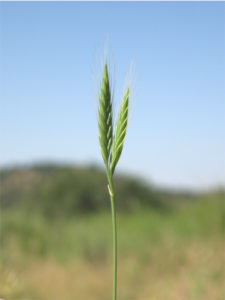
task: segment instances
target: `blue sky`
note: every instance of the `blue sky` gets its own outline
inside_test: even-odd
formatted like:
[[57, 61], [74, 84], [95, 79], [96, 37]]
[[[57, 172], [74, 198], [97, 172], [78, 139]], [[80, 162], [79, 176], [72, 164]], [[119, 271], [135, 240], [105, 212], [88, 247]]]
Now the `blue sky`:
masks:
[[106, 42], [115, 81], [115, 113], [120, 99], [126, 75], [132, 62], [135, 66], [132, 78], [132, 91], [130, 123], [123, 153], [117, 170], [139, 175], [157, 184], [175, 187], [206, 188], [219, 186], [225, 182], [225, 2], [99, 2], [20, 2], [0, 2], [1, 41], [0, 46], [0, 96], [1, 100], [0, 131], [1, 146], [0, 155], [0, 165], [19, 164], [50, 160], [80, 163], [93, 163], [102, 164], [98, 143], [96, 115], [96, 84], [98, 80]]

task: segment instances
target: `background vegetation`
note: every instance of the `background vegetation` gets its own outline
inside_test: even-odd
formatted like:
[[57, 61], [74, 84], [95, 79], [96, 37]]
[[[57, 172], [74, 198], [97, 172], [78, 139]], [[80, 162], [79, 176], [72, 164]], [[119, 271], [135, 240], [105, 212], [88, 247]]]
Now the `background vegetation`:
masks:
[[[52, 300], [57, 298], [67, 300], [111, 300], [111, 275], [112, 271], [111, 250], [112, 241], [110, 207], [104, 172], [96, 167], [80, 167], [44, 164], [25, 168], [5, 169], [1, 171], [1, 216], [0, 297], [12, 300]], [[119, 253], [118, 296], [119, 300], [223, 300], [225, 295], [224, 290], [225, 271], [223, 266], [224, 260], [225, 194], [223, 189], [206, 193], [176, 192], [157, 188], [146, 183], [139, 179], [119, 174], [115, 179], [116, 194], [117, 194]]]

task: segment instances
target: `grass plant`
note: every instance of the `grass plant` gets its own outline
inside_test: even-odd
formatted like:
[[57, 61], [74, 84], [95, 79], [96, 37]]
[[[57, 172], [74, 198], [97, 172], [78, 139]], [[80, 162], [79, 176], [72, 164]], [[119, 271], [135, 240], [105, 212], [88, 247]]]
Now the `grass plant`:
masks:
[[[118, 252], [120, 257], [119, 272], [119, 282], [123, 288], [118, 291], [118, 299], [123, 300], [147, 300], [151, 299], [164, 300], [224, 300], [224, 282], [225, 278], [224, 259], [224, 220], [225, 213], [224, 192], [199, 195], [193, 195], [188, 201], [184, 201], [182, 196], [176, 200], [168, 197], [168, 201], [173, 201], [173, 205], [170, 210], [158, 209], [141, 205], [140, 209], [131, 211], [116, 209], [121, 212], [118, 221], [120, 230], [118, 238], [119, 245]], [[111, 293], [111, 229], [110, 214], [104, 210], [95, 210], [90, 213], [69, 216], [65, 214], [50, 218], [42, 212], [32, 209], [27, 210], [22, 206], [5, 208], [1, 218], [0, 289], [0, 298], [14, 300], [50, 300], [58, 298], [62, 299], [103, 300], [110, 299]], [[117, 193], [126, 202], [126, 196], [120, 194], [115, 176], [114, 181]], [[61, 169], [63, 179], [65, 175], [65, 169]], [[12, 187], [7, 186], [7, 190], [12, 190]], [[16, 184], [14, 179], [10, 184]], [[55, 188], [59, 185], [57, 181]], [[30, 189], [29, 196], [32, 197]], [[59, 207], [56, 201], [55, 206]]]
[[113, 135], [112, 99], [111, 90], [108, 72], [108, 66], [106, 61], [104, 68], [104, 71], [102, 80], [99, 100], [98, 115], [98, 119], [99, 137], [100, 147], [103, 159], [105, 166], [108, 183], [108, 190], [111, 202], [112, 223], [113, 229], [113, 296], [113, 300], [117, 300], [117, 237], [116, 214], [114, 192], [113, 180], [113, 176], [115, 169], [120, 157], [122, 151], [127, 128], [128, 118], [129, 90], [129, 86], [127, 89], [123, 97], [121, 104], [120, 110], [118, 116], [115, 131]]

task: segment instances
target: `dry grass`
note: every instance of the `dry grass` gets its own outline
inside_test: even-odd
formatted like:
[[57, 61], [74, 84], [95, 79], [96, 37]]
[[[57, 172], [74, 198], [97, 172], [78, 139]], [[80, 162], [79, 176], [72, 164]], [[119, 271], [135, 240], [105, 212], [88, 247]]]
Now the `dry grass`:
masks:
[[[161, 213], [152, 210], [135, 212], [131, 214], [119, 214], [118, 222], [120, 227], [119, 235], [118, 276], [118, 300], [225, 300], [225, 273], [224, 264], [225, 260], [224, 219], [224, 198], [219, 199], [213, 198], [208, 201], [197, 202], [179, 210]], [[3, 224], [5, 231], [0, 259], [0, 296], [6, 300], [111, 300], [112, 288], [112, 273], [111, 226], [110, 214], [100, 213], [78, 218], [48, 221], [37, 215], [29, 219], [11, 212], [4, 215]]]
[[[203, 241], [196, 240], [187, 245], [179, 245], [170, 241], [165, 246], [161, 251], [148, 249], [149, 253], [148, 257], [140, 257], [132, 255], [121, 257], [119, 261], [119, 272], [118, 276], [119, 288], [118, 298], [122, 300], [217, 300], [223, 300], [225, 295], [223, 286], [225, 278], [225, 272], [223, 267], [224, 257], [224, 245], [223, 241], [216, 239], [211, 239]], [[102, 261], [90, 262], [83, 259], [75, 260], [62, 264], [50, 259], [43, 260], [33, 260], [27, 263], [16, 271], [7, 271], [8, 281], [8, 286], [11, 286], [11, 292], [4, 291], [6, 296], [8, 292], [8, 299], [15, 300], [17, 299], [30, 300], [36, 299], [41, 300], [61, 299], [68, 300], [76, 299], [83, 300], [111, 300], [111, 276], [112, 272], [110, 259]]]

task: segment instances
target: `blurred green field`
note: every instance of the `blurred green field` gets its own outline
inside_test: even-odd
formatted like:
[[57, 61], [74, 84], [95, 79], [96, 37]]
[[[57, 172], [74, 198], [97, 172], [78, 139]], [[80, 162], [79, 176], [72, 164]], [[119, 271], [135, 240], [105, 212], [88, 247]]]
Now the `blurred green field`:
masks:
[[[187, 201], [168, 195], [172, 205], [166, 205], [164, 209], [161, 205], [137, 206], [133, 209], [119, 209], [118, 216], [118, 240], [119, 249], [118, 272], [118, 300], [225, 300], [225, 271], [224, 267], [225, 257], [225, 242], [224, 238], [225, 218], [224, 192], [216, 192], [202, 195], [194, 195]], [[27, 206], [14, 204], [11, 206], [3, 205], [1, 216], [0, 296], [6, 300], [52, 300], [57, 298], [65, 300], [111, 300], [112, 262], [112, 243], [111, 218], [109, 209], [84, 212], [70, 215], [64, 214], [51, 217], [42, 210]], [[7, 188], [6, 196], [12, 193], [12, 188]]]

